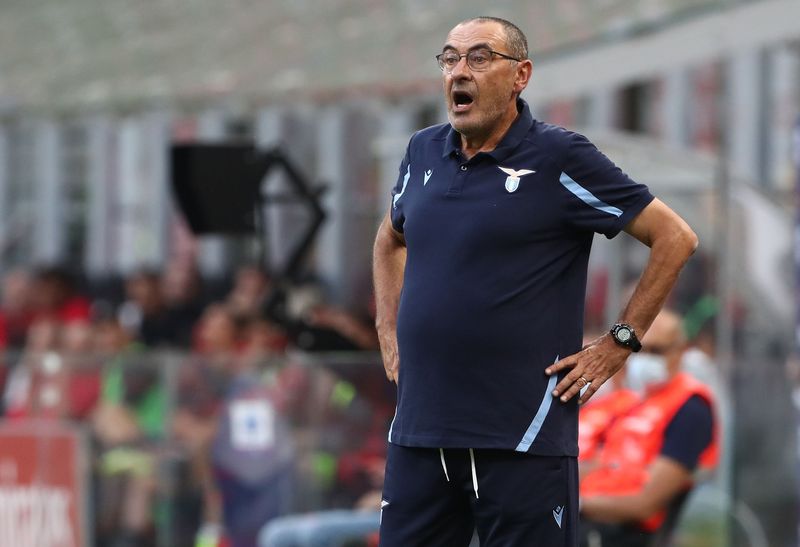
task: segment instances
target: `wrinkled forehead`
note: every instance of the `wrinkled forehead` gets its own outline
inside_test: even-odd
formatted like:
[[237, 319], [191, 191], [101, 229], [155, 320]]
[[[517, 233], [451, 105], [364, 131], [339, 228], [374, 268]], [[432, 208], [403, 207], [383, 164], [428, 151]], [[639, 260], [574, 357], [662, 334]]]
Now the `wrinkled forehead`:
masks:
[[502, 49], [506, 42], [506, 38], [504, 30], [499, 23], [492, 21], [481, 22], [475, 21], [459, 24], [450, 31], [443, 47], [443, 51], [449, 49], [454, 49], [458, 51], [464, 52], [478, 46], [486, 46], [492, 49]]

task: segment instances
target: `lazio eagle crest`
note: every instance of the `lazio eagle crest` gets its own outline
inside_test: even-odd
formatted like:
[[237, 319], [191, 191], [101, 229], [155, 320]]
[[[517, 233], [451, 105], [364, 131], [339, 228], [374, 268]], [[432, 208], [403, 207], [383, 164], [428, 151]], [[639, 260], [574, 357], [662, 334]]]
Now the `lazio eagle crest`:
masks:
[[498, 166], [499, 169], [509, 176], [505, 179], [505, 188], [509, 193], [513, 193], [519, 187], [520, 177], [537, 172], [534, 170], [523, 169], [517, 170]]

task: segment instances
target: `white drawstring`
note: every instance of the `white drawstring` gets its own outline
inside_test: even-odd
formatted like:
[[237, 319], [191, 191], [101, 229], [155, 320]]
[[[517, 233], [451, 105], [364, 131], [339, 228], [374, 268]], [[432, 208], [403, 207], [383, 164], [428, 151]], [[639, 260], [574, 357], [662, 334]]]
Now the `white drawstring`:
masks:
[[450, 481], [446, 464], [444, 456], [444, 453], [442, 448], [439, 449], [440, 452], [440, 456], [442, 465], [447, 481], [450, 482]]
[[471, 462], [471, 467], [473, 486], [475, 494], [477, 499], [479, 498], [478, 493], [478, 484], [476, 471], [476, 467], [473, 449], [471, 447], [469, 450]]

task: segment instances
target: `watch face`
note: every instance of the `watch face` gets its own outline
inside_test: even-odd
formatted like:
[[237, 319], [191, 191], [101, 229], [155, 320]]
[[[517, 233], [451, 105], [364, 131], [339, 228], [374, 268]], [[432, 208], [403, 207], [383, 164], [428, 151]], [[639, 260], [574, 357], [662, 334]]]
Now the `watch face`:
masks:
[[616, 335], [618, 340], [623, 343], [628, 342], [631, 338], [631, 332], [629, 329], [622, 327], [624, 328], [619, 328]]

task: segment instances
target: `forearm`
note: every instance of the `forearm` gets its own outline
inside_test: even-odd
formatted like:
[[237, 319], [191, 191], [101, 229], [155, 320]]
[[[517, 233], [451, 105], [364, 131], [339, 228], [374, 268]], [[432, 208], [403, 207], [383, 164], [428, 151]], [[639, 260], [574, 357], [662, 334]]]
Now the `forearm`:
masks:
[[581, 514], [586, 517], [599, 522], [611, 523], [632, 522], [639, 522], [647, 519], [659, 511], [667, 508], [674, 499], [691, 487], [691, 472], [681, 464], [671, 458], [659, 456], [648, 470], [649, 479], [640, 491], [631, 494], [619, 495], [613, 495], [601, 494], [583, 497], [581, 501]]
[[365, 324], [353, 318], [348, 318], [348, 320], [342, 324], [342, 330], [343, 334], [355, 343], [360, 349], [367, 350], [373, 350], [377, 348], [378, 344], [375, 330], [370, 327], [369, 324]]
[[379, 332], [395, 329], [406, 259], [406, 248], [398, 237], [394, 234], [387, 216], [379, 229], [373, 252], [373, 275], [376, 309], [376, 326]]
[[683, 220], [672, 213], [674, 218], [670, 229], [644, 234], [632, 234], [651, 247], [649, 260], [632, 296], [620, 318], [623, 322], [631, 324], [636, 330], [641, 339], [664, 304], [686, 262], [696, 249], [698, 242], [696, 235]]
[[648, 504], [641, 495], [620, 495], [616, 496], [598, 495], [581, 499], [581, 515], [594, 521], [611, 524], [642, 521], [651, 516], [657, 509]]

